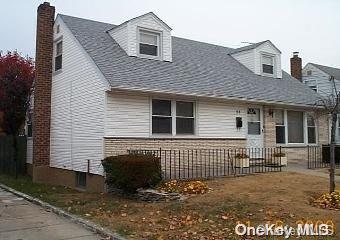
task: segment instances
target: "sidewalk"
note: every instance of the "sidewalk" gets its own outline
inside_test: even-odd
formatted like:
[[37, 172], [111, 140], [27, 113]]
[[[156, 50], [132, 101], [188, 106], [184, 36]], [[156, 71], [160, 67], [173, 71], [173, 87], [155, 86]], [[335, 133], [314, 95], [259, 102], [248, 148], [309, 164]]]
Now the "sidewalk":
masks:
[[56, 215], [54, 213], [48, 212], [44, 209], [16, 196], [0, 188], [0, 240], [59, 240], [65, 239], [80, 240], [100, 240], [101, 237], [66, 219]]
[[[304, 174], [321, 177], [325, 178], [329, 178], [329, 174], [327, 170], [328, 169], [308, 169], [307, 166], [299, 164], [290, 163], [285, 169], [285, 171], [292, 172], [294, 172]], [[340, 182], [340, 176], [335, 176], [335, 180], [336, 182]]]

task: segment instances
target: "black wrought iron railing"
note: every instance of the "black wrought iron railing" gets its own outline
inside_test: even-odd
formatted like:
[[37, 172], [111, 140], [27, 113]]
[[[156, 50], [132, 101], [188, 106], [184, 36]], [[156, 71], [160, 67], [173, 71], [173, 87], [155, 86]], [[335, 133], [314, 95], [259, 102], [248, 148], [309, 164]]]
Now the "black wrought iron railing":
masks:
[[160, 158], [162, 175], [164, 179], [185, 179], [206, 178], [210, 178], [228, 176], [234, 176], [247, 175], [256, 173], [275, 172], [280, 172], [286, 164], [285, 155], [280, 148], [241, 148], [239, 149], [157, 149], [134, 149], [128, 150], [128, 154], [151, 154]]
[[[326, 168], [330, 167], [330, 146], [328, 145], [325, 145], [321, 146], [308, 146], [308, 167], [309, 169]], [[335, 146], [335, 164], [337, 168], [340, 168], [340, 146]]]

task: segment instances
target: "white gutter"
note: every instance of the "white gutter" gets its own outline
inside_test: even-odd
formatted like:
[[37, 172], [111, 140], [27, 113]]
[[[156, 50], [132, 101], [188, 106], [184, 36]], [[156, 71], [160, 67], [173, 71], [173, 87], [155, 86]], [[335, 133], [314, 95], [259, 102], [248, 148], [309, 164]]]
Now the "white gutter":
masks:
[[139, 92], [157, 94], [164, 94], [178, 96], [196, 97], [213, 99], [220, 100], [228, 100], [240, 102], [245, 103], [250, 103], [255, 104], [253, 103], [268, 105], [273, 105], [284, 106], [291, 107], [289, 106], [304, 108], [313, 108], [322, 109], [322, 106], [301, 104], [287, 103], [275, 101], [260, 100], [243, 98], [233, 97], [227, 97], [219, 95], [197, 94], [190, 93], [186, 92], [178, 92], [176, 93], [172, 91], [167, 91], [163, 90], [153, 89], [142, 88], [132, 87], [117, 86], [115, 87], [111, 87], [111, 91], [126, 91]]

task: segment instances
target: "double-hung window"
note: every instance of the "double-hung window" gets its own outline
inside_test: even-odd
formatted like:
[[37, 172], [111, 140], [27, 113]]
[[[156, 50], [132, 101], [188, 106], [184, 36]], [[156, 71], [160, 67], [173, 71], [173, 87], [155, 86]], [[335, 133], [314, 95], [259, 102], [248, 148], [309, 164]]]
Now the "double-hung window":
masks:
[[308, 113], [307, 118], [307, 126], [308, 142], [310, 144], [315, 144], [316, 142], [316, 127], [314, 118], [310, 115]]
[[176, 104], [176, 134], [194, 134], [194, 106], [193, 102], [189, 102], [177, 101]]
[[153, 57], [159, 57], [160, 53], [160, 34], [158, 33], [148, 31], [140, 30], [139, 33], [139, 54], [141, 55], [145, 55]]
[[194, 102], [180, 101], [163, 100], [157, 99], [152, 99], [152, 134], [163, 134], [180, 135], [186, 134], [191, 135], [195, 133], [195, 111]]
[[63, 47], [63, 43], [64, 42], [60, 41], [56, 43], [55, 58], [54, 67], [55, 65], [55, 71], [60, 70], [62, 67], [62, 55]]
[[274, 57], [272, 56], [262, 55], [262, 72], [266, 74], [273, 74], [274, 72]]
[[163, 100], [153, 99], [152, 102], [152, 133], [160, 134], [171, 134], [172, 132], [172, 104], [170, 100]]
[[285, 128], [284, 111], [282, 110], [277, 110], [275, 113], [276, 132], [276, 143], [280, 144], [284, 144], [286, 142], [285, 139], [285, 132], [286, 134]]

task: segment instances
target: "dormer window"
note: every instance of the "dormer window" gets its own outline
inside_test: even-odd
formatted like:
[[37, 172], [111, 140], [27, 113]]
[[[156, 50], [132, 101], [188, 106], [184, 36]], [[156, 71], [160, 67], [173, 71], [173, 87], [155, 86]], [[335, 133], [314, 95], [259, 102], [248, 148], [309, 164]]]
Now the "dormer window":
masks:
[[265, 74], [271, 74], [271, 76], [274, 72], [274, 57], [272, 56], [262, 55], [262, 72]]
[[156, 32], [147, 31], [143, 30], [140, 30], [139, 33], [139, 54], [142, 56], [150, 57], [152, 58], [156, 58], [160, 57], [160, 34]]

